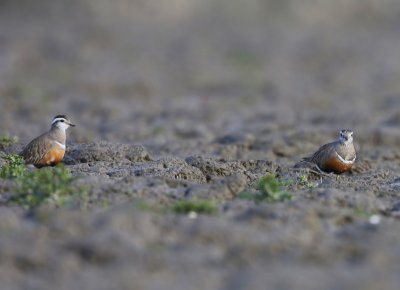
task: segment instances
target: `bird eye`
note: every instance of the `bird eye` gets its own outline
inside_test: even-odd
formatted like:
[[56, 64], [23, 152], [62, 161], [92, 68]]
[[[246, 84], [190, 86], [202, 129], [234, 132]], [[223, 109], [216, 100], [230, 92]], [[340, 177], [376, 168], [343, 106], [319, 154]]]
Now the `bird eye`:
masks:
[[62, 122], [64, 122], [64, 120], [59, 120]]

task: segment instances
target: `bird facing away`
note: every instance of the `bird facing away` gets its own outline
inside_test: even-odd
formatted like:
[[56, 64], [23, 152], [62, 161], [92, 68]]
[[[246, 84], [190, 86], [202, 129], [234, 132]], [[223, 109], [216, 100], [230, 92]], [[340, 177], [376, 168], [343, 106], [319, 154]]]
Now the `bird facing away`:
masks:
[[47, 132], [34, 139], [28, 144], [24, 148], [20, 154], [24, 159], [26, 164], [33, 164], [34, 166], [39, 168], [45, 166], [53, 166], [61, 162], [64, 156], [66, 148], [66, 130], [71, 126], [76, 126], [70, 122], [70, 120], [64, 115], [58, 115], [53, 118], [50, 130]]
[[353, 131], [349, 130], [341, 130], [339, 139], [333, 142], [324, 145], [317, 150], [313, 155], [309, 157], [303, 158], [303, 161], [310, 162], [316, 164], [318, 169], [329, 173], [334, 172], [332, 173], [340, 174], [350, 170], [355, 161], [356, 157], [356, 152], [353, 143]]

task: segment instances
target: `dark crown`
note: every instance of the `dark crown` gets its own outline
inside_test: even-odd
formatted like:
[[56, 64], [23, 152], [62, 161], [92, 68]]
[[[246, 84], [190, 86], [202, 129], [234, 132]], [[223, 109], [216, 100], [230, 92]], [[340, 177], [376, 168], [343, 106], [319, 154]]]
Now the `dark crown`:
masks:
[[353, 132], [353, 131], [348, 129], [347, 129], [340, 130], [340, 133], [343, 134], [352, 134]]
[[66, 115], [56, 115], [53, 119], [53, 120], [57, 118], [62, 118], [67, 119]]

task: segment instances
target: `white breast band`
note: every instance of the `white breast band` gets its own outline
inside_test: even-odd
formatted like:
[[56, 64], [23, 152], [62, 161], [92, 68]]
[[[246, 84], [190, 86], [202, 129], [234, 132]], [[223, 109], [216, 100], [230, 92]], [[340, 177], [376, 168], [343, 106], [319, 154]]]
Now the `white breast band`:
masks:
[[63, 144], [57, 141], [54, 142], [63, 149], [65, 150], [66, 148], [65, 144]]
[[340, 161], [346, 164], [350, 164], [354, 163], [354, 162], [356, 158], [356, 156], [352, 159], [350, 160], [346, 160], [335, 151], [336, 154]]

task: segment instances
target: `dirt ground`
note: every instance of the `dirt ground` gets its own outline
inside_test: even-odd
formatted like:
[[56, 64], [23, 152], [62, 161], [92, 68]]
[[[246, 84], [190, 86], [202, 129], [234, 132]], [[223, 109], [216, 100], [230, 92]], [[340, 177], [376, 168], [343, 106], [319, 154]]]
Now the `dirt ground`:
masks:
[[[73, 185], [90, 189], [84, 204], [70, 208], [39, 207], [33, 210], [26, 210], [6, 201], [13, 193], [10, 181], [0, 179], [0, 289], [305, 289], [398, 289], [400, 249], [400, 94], [399, 21], [400, 5], [396, 0], [342, 1], [266, 1], [256, 0], [158, 1], [121, 0], [115, 1], [48, 1], [39, 5], [28, 1], [4, 1], [0, 6], [0, 135], [8, 134], [19, 137], [17, 143], [1, 150], [15, 153], [30, 140], [48, 129], [53, 116], [66, 113], [77, 126], [68, 130], [66, 166], [77, 179]], [[320, 146], [337, 138], [340, 129], [352, 129], [358, 156], [352, 172], [339, 175], [320, 176], [293, 165]], [[289, 202], [257, 203], [240, 197], [243, 192], [252, 192], [260, 178], [271, 173], [287, 184], [286, 189], [294, 197]], [[219, 209], [213, 214], [186, 215], [162, 210], [181, 200], [206, 199], [216, 203]]]

